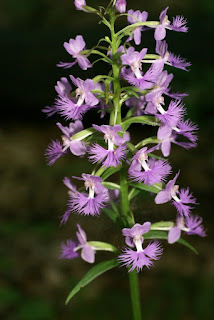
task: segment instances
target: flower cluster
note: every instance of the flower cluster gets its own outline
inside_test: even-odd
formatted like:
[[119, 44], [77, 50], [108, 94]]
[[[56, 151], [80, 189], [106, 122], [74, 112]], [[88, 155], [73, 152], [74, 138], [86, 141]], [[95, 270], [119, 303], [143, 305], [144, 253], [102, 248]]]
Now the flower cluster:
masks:
[[[71, 152], [73, 156], [86, 157], [96, 166], [91, 173], [82, 173], [81, 177], [71, 177], [84, 183], [84, 188], [79, 188], [66, 176], [63, 181], [68, 190], [68, 208], [61, 218], [61, 224], [66, 223], [72, 213], [95, 217], [105, 213], [121, 226], [126, 245], [118, 257], [118, 261], [128, 267], [129, 271], [141, 271], [144, 266], [148, 268], [153, 265], [153, 260], [158, 260], [163, 252], [159, 241], [155, 240], [145, 245], [144, 240], [149, 239], [160, 238], [159, 229], [168, 233], [168, 243], [178, 242], [182, 231], [189, 235], [194, 234], [205, 236], [201, 218], [192, 216], [192, 210], [197, 201], [188, 188], [180, 188], [176, 183], [180, 172], [167, 182], [168, 176], [174, 172], [166, 157], [170, 155], [172, 143], [187, 149], [195, 147], [197, 140], [197, 126], [186, 117], [187, 112], [183, 100], [188, 95], [184, 93], [171, 92], [171, 83], [174, 76], [165, 69], [165, 65], [187, 71], [191, 64], [181, 57], [168, 50], [166, 39], [167, 30], [186, 33], [188, 31], [187, 22], [182, 16], [173, 17], [170, 21], [167, 15], [168, 7], [161, 12], [158, 21], [148, 21], [149, 14], [145, 11], [126, 10], [127, 4], [125, 0], [111, 0], [107, 10], [100, 6], [97, 10], [88, 6], [85, 0], [75, 0], [74, 3], [77, 10], [97, 15], [109, 30], [110, 36], [100, 39], [106, 44], [101, 46], [99, 41], [95, 47], [87, 49], [82, 34], [64, 43], [64, 48], [71, 57], [71, 62], [59, 62], [58, 67], [68, 69], [77, 64], [83, 70], [92, 69], [93, 65], [101, 60], [107, 64], [110, 72], [106, 75], [99, 75], [83, 80], [70, 74], [69, 78], [63, 77], [57, 82], [55, 89], [57, 94], [54, 104], [43, 109], [47, 116], [60, 115], [68, 124], [55, 123], [62, 132], [61, 140], [51, 141], [45, 153], [49, 165], [53, 165], [60, 157]], [[149, 222], [135, 223], [134, 216], [130, 209], [130, 203], [137, 194], [148, 191], [156, 194], [154, 200], [156, 204], [171, 202], [177, 211], [177, 220], [168, 227], [168, 222], [159, 223], [157, 228]], [[90, 263], [94, 262], [96, 249], [117, 252], [112, 245], [99, 242], [93, 245], [87, 241], [86, 234], [78, 224], [77, 241], [69, 240], [63, 244], [61, 258], [70, 259], [77, 258], [80, 249], [82, 259]], [[92, 109], [97, 111], [104, 123], [98, 126], [93, 119], [90, 128], [84, 129], [84, 115], [89, 116]], [[143, 47], [142, 40], [145, 31], [151, 32], [155, 44], [153, 50]], [[139, 142], [135, 144], [128, 130], [134, 123], [142, 124], [138, 129]], [[120, 16], [127, 20], [126, 26], [115, 33], [115, 22]], [[151, 137], [144, 136], [144, 125], [151, 125], [155, 134]], [[119, 183], [115, 182], [119, 175]], [[99, 58], [94, 60], [93, 55]]]

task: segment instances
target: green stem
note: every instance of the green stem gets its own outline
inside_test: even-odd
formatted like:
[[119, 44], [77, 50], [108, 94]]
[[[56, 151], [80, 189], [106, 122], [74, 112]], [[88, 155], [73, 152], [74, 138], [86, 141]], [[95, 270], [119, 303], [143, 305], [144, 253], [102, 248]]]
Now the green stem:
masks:
[[[113, 81], [114, 95], [113, 102], [114, 108], [110, 116], [110, 125], [121, 124], [121, 104], [120, 100], [121, 90], [119, 75], [120, 71], [117, 60], [118, 60], [117, 53], [118, 45], [117, 36], [115, 33], [114, 25], [115, 21], [115, 12], [112, 10], [110, 17], [111, 31], [111, 38], [112, 56], [113, 62], [112, 60]], [[135, 223], [133, 215], [130, 210], [128, 194], [127, 169], [125, 163], [120, 171], [120, 199], [121, 213], [124, 218], [124, 221], [127, 226], [132, 227]], [[130, 291], [132, 304], [133, 314], [133, 320], [141, 320], [140, 295], [139, 290], [138, 277], [137, 273], [134, 271], [129, 273]]]
[[127, 175], [127, 171], [126, 168], [122, 167], [120, 171], [120, 193], [121, 209], [122, 213], [124, 216], [128, 216], [129, 214], [129, 208], [128, 191]]
[[113, 102], [114, 106], [114, 112], [111, 113], [110, 120], [110, 125], [120, 124], [121, 122], [121, 110], [120, 99], [121, 89], [119, 76], [120, 72], [117, 61], [117, 48], [118, 50], [117, 42], [117, 38], [115, 32], [114, 26], [115, 18], [115, 14], [112, 10], [111, 18], [110, 16], [111, 30], [111, 35], [112, 55], [112, 59], [113, 59], [112, 63], [112, 67], [114, 82], [113, 80], [114, 94]]
[[140, 293], [138, 279], [138, 275], [136, 271], [134, 270], [133, 272], [129, 272], [129, 277], [130, 291], [132, 304], [133, 316], [133, 320], [140, 320], [142, 319], [141, 312], [140, 297]]

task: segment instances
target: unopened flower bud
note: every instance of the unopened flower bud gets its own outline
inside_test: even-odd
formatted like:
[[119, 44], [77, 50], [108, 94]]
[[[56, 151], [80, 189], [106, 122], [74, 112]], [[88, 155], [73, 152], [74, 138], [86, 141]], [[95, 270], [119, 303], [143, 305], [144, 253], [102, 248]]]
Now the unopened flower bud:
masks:
[[126, 7], [127, 3], [126, 0], [117, 0], [115, 6], [116, 10], [120, 12], [121, 13], [127, 12], [126, 11]]
[[75, 0], [74, 3], [75, 6], [77, 10], [83, 10], [82, 6], [85, 6], [86, 5], [86, 1], [84, 0]]

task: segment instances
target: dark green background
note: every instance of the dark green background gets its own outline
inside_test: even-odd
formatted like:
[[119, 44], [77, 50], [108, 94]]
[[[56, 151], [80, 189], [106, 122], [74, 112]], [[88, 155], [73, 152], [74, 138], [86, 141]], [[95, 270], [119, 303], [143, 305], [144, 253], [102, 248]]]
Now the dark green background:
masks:
[[[71, 0], [3, 0], [0, 5], [1, 73], [1, 120], [0, 139], [1, 145], [0, 168], [1, 173], [0, 196], [1, 219], [0, 224], [1, 245], [0, 280], [0, 311], [1, 319], [14, 320], [51, 320], [84, 319], [88, 320], [131, 319], [127, 273], [124, 268], [107, 273], [81, 292], [74, 298], [72, 303], [65, 307], [64, 303], [66, 296], [75, 283], [86, 273], [90, 266], [79, 259], [71, 262], [58, 260], [60, 242], [75, 235], [76, 223], [80, 223], [87, 232], [89, 240], [109, 241], [117, 246], [121, 246], [122, 238], [118, 229], [103, 215], [97, 218], [72, 215], [67, 225], [59, 228], [59, 216], [66, 210], [67, 191], [62, 182], [63, 176], [80, 175], [82, 171], [89, 172], [92, 166], [85, 161], [69, 155], [59, 160], [50, 168], [46, 165], [43, 154], [46, 147], [50, 140], [59, 137], [60, 133], [55, 127], [56, 117], [47, 120], [40, 110], [46, 105], [51, 105], [55, 99], [54, 85], [59, 78], [72, 73], [77, 77], [91, 77], [98, 72], [104, 72], [102, 64], [97, 64], [96, 68], [82, 73], [77, 66], [67, 71], [55, 67], [58, 61], [69, 61], [69, 56], [63, 48], [63, 42], [82, 33], [90, 49], [105, 33], [105, 27], [97, 24], [97, 18], [75, 10]], [[193, 212], [204, 217], [204, 225], [208, 230], [206, 238], [188, 237], [189, 241], [199, 250], [199, 256], [195, 255], [187, 249], [176, 244], [172, 246], [164, 243], [164, 254], [151, 270], [144, 270], [140, 275], [143, 315], [145, 320], [161, 319], [192, 320], [213, 318], [214, 270], [213, 235], [214, 226], [213, 215], [213, 179], [214, 163], [213, 134], [214, 125], [213, 106], [214, 67], [213, 60], [213, 33], [214, 0], [193, 1], [146, 0], [142, 1], [128, 1], [128, 8], [148, 10], [150, 19], [157, 19], [161, 10], [169, 5], [169, 18], [181, 13], [189, 20], [189, 34], [167, 32], [167, 40], [170, 50], [192, 62], [190, 73], [179, 70], [171, 69], [175, 76], [173, 83], [173, 91], [186, 92], [190, 94], [185, 100], [190, 118], [199, 125], [199, 143], [196, 149], [188, 151], [174, 146], [169, 159], [175, 173], [181, 167], [179, 182], [181, 186], [189, 186], [200, 204]], [[175, 217], [175, 209], [168, 204], [160, 206], [154, 205], [152, 198], [142, 194], [141, 198], [133, 205], [140, 223], [148, 219], [154, 221]], [[152, 52], [155, 43], [150, 32], [143, 39]], [[112, 255], [98, 253], [95, 260], [100, 261]], [[104, 4], [108, 1], [88, 1], [88, 5]], [[84, 124], [88, 125], [94, 116], [89, 114]]]

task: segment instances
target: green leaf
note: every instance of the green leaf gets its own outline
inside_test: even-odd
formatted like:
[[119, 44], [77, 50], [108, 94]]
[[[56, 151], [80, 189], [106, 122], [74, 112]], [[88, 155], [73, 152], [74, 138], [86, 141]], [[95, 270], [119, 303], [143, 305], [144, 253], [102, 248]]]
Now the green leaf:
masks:
[[88, 241], [90, 242], [86, 242], [90, 245], [96, 250], [108, 251], [118, 253], [118, 250], [112, 245], [108, 243], [96, 241]]
[[107, 189], [116, 190], [114, 189], [120, 190], [120, 185], [117, 184], [112, 182], [104, 182], [102, 183]]
[[113, 167], [109, 167], [111, 168], [106, 169], [104, 173], [102, 175], [102, 179], [105, 180], [110, 176], [113, 174], [117, 172], [122, 168], [120, 167], [115, 167], [117, 168]]
[[96, 131], [94, 128], [90, 127], [90, 128], [83, 130], [77, 133], [71, 137], [71, 140], [82, 140], [91, 135]]
[[160, 192], [160, 189], [159, 188], [154, 186], [146, 185], [139, 183], [130, 183], [130, 186], [138, 189], [150, 192], [156, 193], [156, 194]]
[[118, 216], [115, 211], [114, 211], [109, 208], [105, 208], [101, 210], [114, 222], [117, 223], [118, 221]]
[[[145, 234], [144, 235], [143, 237], [146, 239], [163, 239], [167, 240], [168, 238], [168, 232], [162, 231], [156, 231], [152, 230]], [[177, 242], [187, 247], [191, 250], [196, 254], [198, 254], [198, 251], [191, 245], [186, 241], [184, 239], [180, 238]]]
[[163, 231], [163, 228], [167, 228], [165, 229], [168, 230], [175, 225], [174, 224], [174, 223], [170, 221], [159, 221], [161, 222], [153, 223], [151, 226], [151, 230], [158, 230], [160, 227]]
[[115, 259], [108, 260], [100, 263], [91, 268], [73, 289], [68, 296], [66, 300], [65, 304], [69, 304], [68, 303], [74, 295], [80, 291], [80, 289], [81, 289], [86, 286], [100, 275], [113, 268], [119, 265], [118, 261], [115, 257]]
[[97, 76], [93, 78], [93, 81], [96, 83], [104, 79], [108, 79], [110, 82], [114, 80], [114, 78], [107, 75], [97, 75]]
[[123, 130], [126, 131], [129, 127], [131, 124], [136, 123], [142, 123], [154, 126], [159, 126], [159, 121], [153, 116], [139, 116], [137, 117], [133, 117], [128, 119], [123, 122], [122, 123]]
[[135, 144], [135, 148], [139, 149], [146, 145], [150, 143], [154, 143], [155, 144], [161, 142], [155, 135], [154, 137], [150, 137], [143, 140], [136, 145]]
[[87, 11], [84, 12], [91, 13], [97, 13], [98, 11], [98, 10], [92, 7], [83, 5], [82, 7]]
[[117, 38], [120, 35], [124, 36], [131, 31], [134, 31], [137, 27], [144, 26], [158, 26], [160, 23], [156, 21], [148, 21], [144, 22], [138, 22], [134, 24], [128, 26], [122, 29], [116, 33]]

